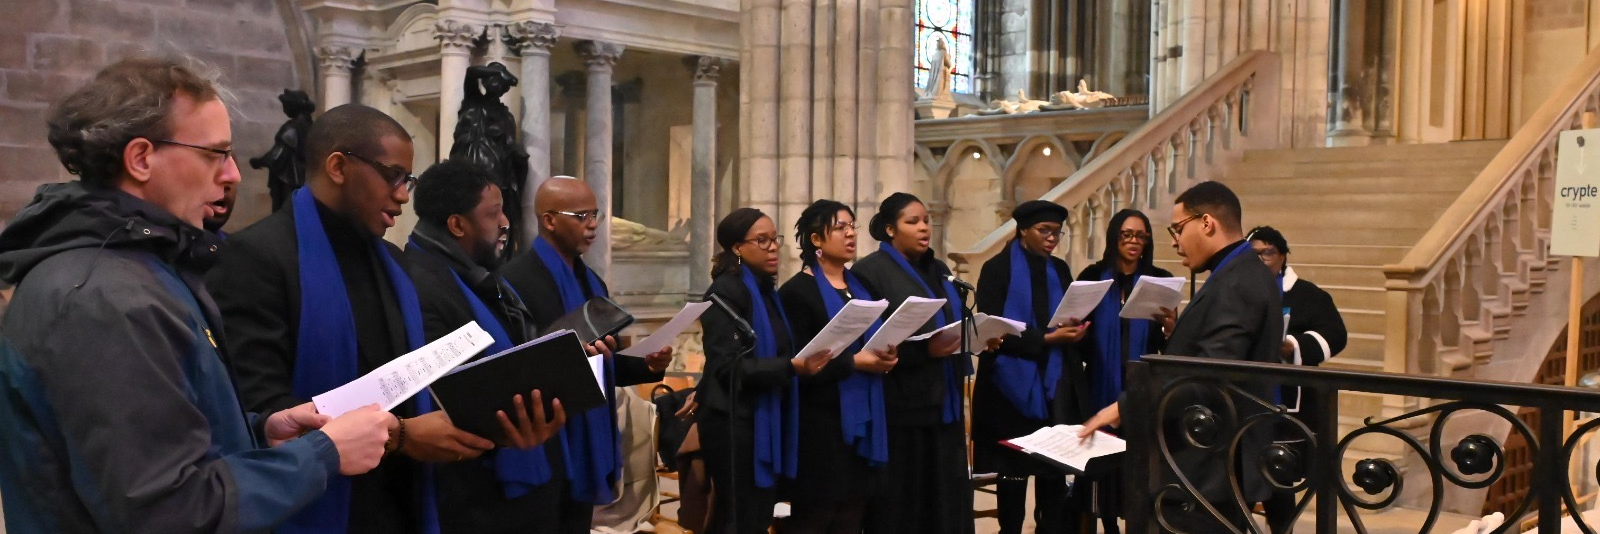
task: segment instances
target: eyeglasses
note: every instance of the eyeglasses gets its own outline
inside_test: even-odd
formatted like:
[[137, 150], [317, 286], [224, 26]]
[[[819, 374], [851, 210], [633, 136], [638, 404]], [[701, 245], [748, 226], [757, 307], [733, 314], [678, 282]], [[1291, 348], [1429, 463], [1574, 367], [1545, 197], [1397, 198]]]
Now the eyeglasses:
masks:
[[1042, 223], [1041, 225], [1033, 227], [1030, 229], [1047, 239], [1055, 239], [1059, 240], [1064, 233], [1064, 230], [1046, 230]]
[[233, 158], [233, 149], [221, 149], [190, 144], [173, 140], [161, 139], [150, 139], [151, 143], [159, 144], [181, 146], [204, 151], [221, 156], [221, 161]]
[[853, 230], [857, 229], [857, 224], [852, 221], [835, 221], [830, 228], [833, 231], [843, 231], [847, 229]]
[[385, 164], [368, 157], [349, 151], [339, 151], [338, 153], [354, 158], [366, 163], [377, 171], [391, 188], [398, 188], [404, 186], [408, 193], [414, 191], [418, 179], [409, 171], [402, 167], [395, 165]]
[[1281, 253], [1275, 248], [1270, 248], [1256, 251], [1256, 253], [1260, 259], [1264, 260], [1268, 260], [1279, 255]]
[[1124, 230], [1120, 232], [1120, 240], [1125, 241], [1136, 240], [1142, 242], [1148, 242], [1151, 237], [1151, 234], [1147, 232], [1132, 230]]
[[576, 212], [554, 210], [549, 213], [559, 214], [569, 216], [575, 218], [581, 224], [586, 224], [591, 221], [599, 221], [602, 215], [601, 211], [597, 209], [592, 211]]
[[776, 236], [767, 236], [763, 235], [741, 241], [741, 243], [753, 243], [760, 248], [769, 250], [781, 248], [784, 242], [784, 236], [780, 235]]
[[1185, 225], [1189, 222], [1204, 216], [1204, 214], [1195, 214], [1169, 226], [1167, 229], [1173, 239], [1178, 239], [1182, 232]]

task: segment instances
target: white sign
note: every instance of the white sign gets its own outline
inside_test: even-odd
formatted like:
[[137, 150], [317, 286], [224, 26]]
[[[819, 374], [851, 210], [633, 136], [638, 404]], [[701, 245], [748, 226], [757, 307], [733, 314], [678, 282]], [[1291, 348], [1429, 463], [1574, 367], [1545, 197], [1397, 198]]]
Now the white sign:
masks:
[[1553, 207], [1550, 254], [1560, 256], [1600, 257], [1600, 129], [1562, 131], [1558, 143], [1558, 155], [1556, 167], [1556, 189]]

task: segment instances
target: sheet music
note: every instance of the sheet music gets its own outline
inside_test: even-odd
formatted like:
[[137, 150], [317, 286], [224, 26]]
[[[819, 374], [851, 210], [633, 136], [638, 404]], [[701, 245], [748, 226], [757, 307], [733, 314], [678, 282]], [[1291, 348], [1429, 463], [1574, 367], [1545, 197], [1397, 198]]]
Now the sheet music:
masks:
[[1176, 310], [1183, 299], [1182, 289], [1186, 279], [1179, 277], [1160, 277], [1142, 276], [1138, 281], [1123, 307], [1119, 317], [1130, 319], [1149, 319], [1161, 313], [1161, 307]]
[[[974, 344], [975, 350], [989, 339], [1000, 338], [1006, 335], [1019, 335], [1027, 329], [1026, 323], [998, 316], [993, 316], [980, 312], [973, 315], [972, 325], [967, 330], [968, 337]], [[922, 335], [907, 338], [907, 341], [921, 341], [936, 337], [944, 339], [948, 336], [960, 335], [959, 325], [963, 322], [958, 321]]]
[[839, 356], [840, 352], [863, 335], [868, 328], [882, 315], [888, 304], [886, 300], [867, 301], [851, 299], [833, 318], [803, 349], [796, 353], [795, 358], [799, 359], [826, 350], [832, 350], [831, 358]]
[[432, 342], [415, 351], [401, 356], [346, 384], [317, 396], [312, 399], [318, 413], [335, 417], [369, 404], [378, 404], [385, 410], [391, 410], [493, 343], [493, 338], [474, 321], [466, 324], [450, 334]]
[[655, 353], [670, 345], [677, 337], [700, 317], [712, 304], [708, 301], [687, 303], [681, 311], [661, 327], [644, 339], [617, 353], [621, 355], [642, 357]]
[[1082, 320], [1088, 317], [1101, 302], [1114, 281], [1109, 279], [1100, 281], [1076, 281], [1071, 283], [1050, 321], [1050, 325], [1068, 324], [1072, 319]]
[[1124, 452], [1127, 444], [1123, 439], [1098, 431], [1086, 440], [1078, 438], [1079, 432], [1084, 428], [1080, 425], [1056, 425], [1042, 428], [1029, 435], [1008, 440], [1011, 444], [1021, 448], [1025, 451], [1041, 455], [1080, 471], [1084, 471], [1089, 461], [1094, 458]]
[[899, 344], [921, 327], [947, 303], [946, 299], [932, 299], [910, 296], [896, 310], [865, 345], [865, 349], [881, 352], [887, 350], [891, 346]]

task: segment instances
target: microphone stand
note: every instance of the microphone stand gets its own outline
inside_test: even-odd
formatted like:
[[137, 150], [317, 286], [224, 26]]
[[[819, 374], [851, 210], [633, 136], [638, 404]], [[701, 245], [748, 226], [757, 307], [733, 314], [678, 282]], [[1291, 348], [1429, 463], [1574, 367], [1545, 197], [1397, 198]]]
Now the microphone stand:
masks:
[[[736, 440], [738, 420], [738, 409], [740, 397], [740, 364], [753, 353], [756, 347], [756, 336], [753, 330], [743, 318], [739, 317], [721, 297], [715, 294], [707, 294], [707, 300], [711, 301], [734, 322], [734, 338], [742, 347], [732, 363], [733, 367], [730, 373], [730, 384], [728, 443], [730, 452], [728, 460], [729, 474], [729, 488], [718, 488], [713, 483], [713, 491], [718, 493], [727, 490], [729, 510], [734, 534], [738, 532], [739, 508], [737, 504], [739, 491], [731, 486], [737, 485], [737, 472], [738, 458]], [[723, 519], [715, 517], [715, 507], [713, 502], [713, 521], [723, 521]]]
[[[975, 303], [969, 303], [967, 298], [969, 294], [964, 285], [956, 284], [956, 298], [965, 312], [962, 319], [960, 351], [952, 357], [965, 358], [969, 364], [975, 353], [972, 350], [972, 340], [970, 334], [975, 328]], [[961, 382], [963, 386], [962, 391], [955, 393], [962, 396], [962, 408], [958, 412], [958, 422], [963, 433], [963, 457], [970, 457], [970, 434], [967, 428], [967, 412], [968, 408], [965, 393], [972, 384], [973, 376], [963, 376]], [[970, 460], [966, 467], [970, 485], [973, 474], [973, 468]], [[957, 362], [951, 362], [952, 366]]]

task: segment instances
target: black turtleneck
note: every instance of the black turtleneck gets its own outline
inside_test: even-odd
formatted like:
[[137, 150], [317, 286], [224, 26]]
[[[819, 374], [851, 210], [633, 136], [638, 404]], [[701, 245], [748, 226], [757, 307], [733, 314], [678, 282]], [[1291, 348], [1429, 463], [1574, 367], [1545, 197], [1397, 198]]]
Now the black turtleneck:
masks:
[[1202, 267], [1203, 268], [1193, 271], [1197, 274], [1203, 272], [1209, 272], [1214, 271], [1227, 256], [1240, 246], [1245, 243], [1242, 239], [1222, 248], [1212, 255]]

